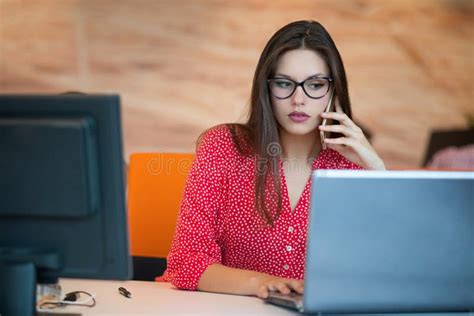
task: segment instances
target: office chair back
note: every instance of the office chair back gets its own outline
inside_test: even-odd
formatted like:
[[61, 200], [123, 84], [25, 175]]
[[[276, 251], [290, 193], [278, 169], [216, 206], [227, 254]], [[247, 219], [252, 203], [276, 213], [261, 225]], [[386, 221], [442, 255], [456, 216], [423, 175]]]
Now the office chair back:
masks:
[[134, 280], [152, 280], [163, 273], [166, 267], [166, 257], [169, 251], [173, 238], [177, 216], [187, 176], [190, 170], [194, 155], [190, 154], [156, 153], [137, 153], [131, 155], [128, 177], [128, 200], [129, 226], [131, 245], [134, 267]]

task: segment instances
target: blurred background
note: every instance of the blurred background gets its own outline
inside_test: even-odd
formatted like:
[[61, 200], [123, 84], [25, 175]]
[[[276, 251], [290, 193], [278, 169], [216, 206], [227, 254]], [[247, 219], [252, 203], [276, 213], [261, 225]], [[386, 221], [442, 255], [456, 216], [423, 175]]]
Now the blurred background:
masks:
[[355, 119], [370, 131], [372, 143], [389, 168], [419, 167], [425, 163], [431, 135], [434, 130], [453, 131], [469, 131], [474, 113], [474, 0], [278, 0], [202, 1], [180, 0], [83, 0], [0, 0], [0, 93], [60, 93], [68, 91], [80, 91], [88, 93], [119, 93], [122, 99], [123, 121], [126, 161], [131, 153], [141, 151], [194, 152], [196, 139], [203, 130], [220, 123], [245, 121], [247, 112], [252, 78], [260, 53], [266, 42], [277, 29], [294, 20], [311, 19], [321, 22], [333, 37], [345, 63]]

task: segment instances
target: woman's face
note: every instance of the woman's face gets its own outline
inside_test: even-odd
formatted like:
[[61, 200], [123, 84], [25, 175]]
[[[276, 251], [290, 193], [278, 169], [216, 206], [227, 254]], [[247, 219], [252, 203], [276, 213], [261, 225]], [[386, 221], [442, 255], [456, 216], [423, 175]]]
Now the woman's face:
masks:
[[312, 133], [319, 135], [317, 128], [321, 121], [319, 114], [323, 112], [328, 103], [330, 97], [330, 93], [324, 93], [329, 89], [328, 82], [317, 78], [330, 76], [328, 67], [323, 59], [317, 53], [312, 50], [306, 49], [297, 49], [285, 52], [278, 60], [277, 66], [274, 78], [290, 79], [296, 82], [301, 82], [311, 78], [315, 78], [314, 80], [310, 79], [305, 86], [306, 91], [314, 97], [325, 95], [318, 99], [311, 98], [304, 92], [302, 86], [298, 86], [291, 96], [285, 99], [279, 99], [273, 94], [278, 94], [279, 97], [285, 97], [285, 90], [291, 92], [291, 82], [283, 80], [273, 80], [269, 82], [270, 90], [273, 91], [270, 95], [271, 101], [275, 115], [280, 127], [280, 133], [287, 133], [295, 135], [305, 135]]

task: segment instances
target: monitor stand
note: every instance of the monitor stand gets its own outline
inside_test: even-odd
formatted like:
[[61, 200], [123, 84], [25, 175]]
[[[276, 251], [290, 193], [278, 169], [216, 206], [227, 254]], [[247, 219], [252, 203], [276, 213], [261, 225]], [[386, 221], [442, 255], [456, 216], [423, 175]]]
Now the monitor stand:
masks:
[[36, 312], [36, 286], [38, 281], [46, 283], [57, 283], [57, 278], [48, 274], [47, 272], [58, 271], [61, 266], [58, 254], [50, 252], [46, 252], [28, 248], [0, 248], [0, 315], [30, 316], [34, 316]]

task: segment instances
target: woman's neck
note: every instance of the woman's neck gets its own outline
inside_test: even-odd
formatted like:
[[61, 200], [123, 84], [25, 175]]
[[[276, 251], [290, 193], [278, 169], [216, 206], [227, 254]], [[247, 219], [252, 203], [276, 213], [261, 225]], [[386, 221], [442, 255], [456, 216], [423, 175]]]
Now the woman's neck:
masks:
[[284, 132], [284, 131], [280, 133], [280, 143], [282, 147], [282, 153], [283, 159], [294, 159], [302, 161], [306, 161], [313, 160], [319, 153], [321, 149], [321, 146], [319, 138], [318, 129], [313, 133], [302, 135], [297, 135], [291, 134]]

